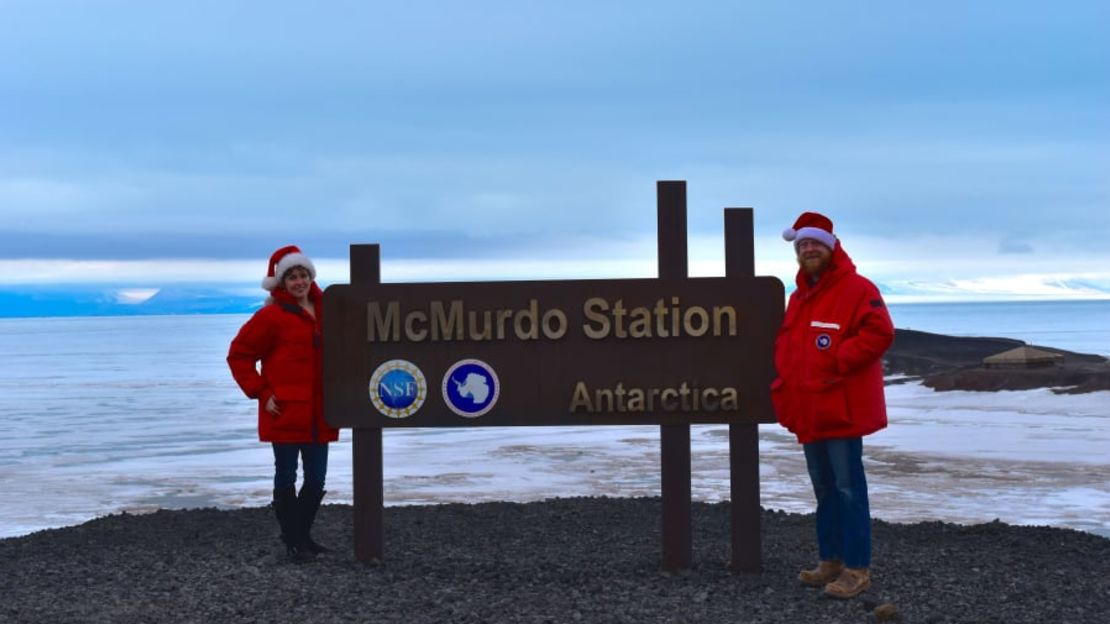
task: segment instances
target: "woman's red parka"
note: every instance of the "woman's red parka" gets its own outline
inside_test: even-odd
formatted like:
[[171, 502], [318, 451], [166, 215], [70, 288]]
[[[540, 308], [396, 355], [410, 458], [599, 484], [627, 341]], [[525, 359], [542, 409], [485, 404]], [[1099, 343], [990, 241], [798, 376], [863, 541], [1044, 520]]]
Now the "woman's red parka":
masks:
[[825, 439], [862, 437], [884, 428], [887, 424], [881, 357], [893, 342], [894, 328], [888, 311], [877, 288], [867, 279], [857, 274], [855, 266], [837, 241], [829, 266], [816, 283], [811, 286], [801, 269], [796, 276], [797, 290], [790, 297], [783, 323], [778, 333], [775, 348], [775, 361], [778, 377], [772, 384], [772, 397], [778, 421], [804, 444]]
[[[327, 424], [323, 417], [322, 376], [322, 293], [314, 282], [308, 294], [314, 305], [315, 318], [308, 314], [289, 293], [279, 287], [272, 291], [272, 299], [251, 317], [231, 343], [227, 359], [233, 377], [247, 396], [258, 400], [258, 438], [264, 442], [295, 443], [331, 442], [338, 439], [338, 431]], [[271, 395], [278, 401], [281, 414], [275, 417], [264, 408]], [[261, 371], [255, 368], [261, 361]]]

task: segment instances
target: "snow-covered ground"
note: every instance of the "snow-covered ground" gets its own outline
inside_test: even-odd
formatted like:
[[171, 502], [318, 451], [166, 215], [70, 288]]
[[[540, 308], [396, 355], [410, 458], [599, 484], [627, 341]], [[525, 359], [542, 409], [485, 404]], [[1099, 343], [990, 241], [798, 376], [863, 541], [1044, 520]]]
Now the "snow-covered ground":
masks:
[[[269, 447], [256, 441], [253, 407], [230, 382], [223, 359], [228, 339], [244, 318], [228, 316], [127, 319], [49, 319], [10, 321], [0, 324], [0, 341], [5, 353], [4, 374], [0, 376], [0, 490], [6, 494], [0, 509], [0, 537], [78, 523], [108, 513], [183, 507], [264, 505], [270, 500], [272, 457]], [[935, 392], [913, 383], [887, 387], [891, 427], [866, 439], [865, 448], [874, 516], [900, 523], [931, 519], [970, 523], [994, 520], [1073, 527], [1110, 536], [1110, 392], [1058, 396], [1047, 390], [987, 393]], [[513, 428], [386, 430], [384, 438], [385, 492], [387, 504], [539, 499], [583, 495], [639, 496], [659, 494], [658, 427]], [[761, 490], [763, 506], [800, 512], [812, 510], [812, 496], [800, 449], [789, 434], [773, 424], [760, 427]], [[692, 431], [692, 493], [696, 500], [716, 501], [729, 497], [727, 427], [695, 426]], [[331, 450], [328, 502], [351, 502], [350, 431]]]
[[[917, 384], [888, 387], [892, 427], [868, 438], [865, 446], [874, 516], [905, 523], [929, 519], [969, 523], [999, 519], [1011, 523], [1067, 526], [1110, 535], [1110, 393], [1056, 396], [1046, 391], [990, 393], [936, 393]], [[0, 507], [0, 536], [19, 535], [36, 529], [72, 524], [115, 511], [141, 512], [167, 507], [263, 505], [269, 501], [271, 455], [268, 446], [254, 442], [251, 428], [232, 427], [221, 433], [160, 422], [156, 414], [135, 414], [114, 424], [122, 429], [117, 435], [101, 427], [65, 445], [65, 451], [22, 444], [15, 459], [7, 441], [1, 480], [9, 502]], [[524, 428], [386, 430], [384, 438], [385, 490], [387, 505], [500, 500], [530, 501], [552, 497], [588, 495], [639, 496], [659, 494], [659, 428], [641, 427]], [[800, 448], [788, 433], [771, 424], [760, 427], [762, 505], [792, 511], [810, 511], [813, 501]], [[695, 426], [692, 430], [692, 493], [696, 500], [717, 501], [729, 496], [727, 427]], [[344, 431], [343, 440], [331, 447], [328, 502], [350, 502], [352, 477], [350, 435]]]

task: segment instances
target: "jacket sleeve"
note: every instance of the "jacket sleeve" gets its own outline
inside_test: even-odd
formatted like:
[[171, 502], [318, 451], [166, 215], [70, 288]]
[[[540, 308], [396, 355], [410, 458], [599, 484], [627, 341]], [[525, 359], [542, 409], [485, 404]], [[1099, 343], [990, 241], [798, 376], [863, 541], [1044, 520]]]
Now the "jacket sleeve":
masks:
[[246, 395], [250, 398], [256, 398], [264, 402], [272, 395], [272, 391], [267, 387], [264, 379], [257, 370], [257, 363], [269, 353], [276, 331], [273, 325], [261, 313], [256, 313], [241, 329], [230, 345], [227, 361], [234, 379]]
[[776, 378], [781, 378], [790, 370], [789, 359], [791, 354], [790, 331], [798, 312], [798, 302], [795, 291], [788, 299], [782, 322], [777, 330], [774, 351], [774, 362]]
[[880, 359], [893, 342], [894, 336], [894, 327], [888, 311], [877, 288], [869, 283], [857, 305], [858, 331], [842, 343], [837, 353], [837, 366], [839, 374], [848, 375]]

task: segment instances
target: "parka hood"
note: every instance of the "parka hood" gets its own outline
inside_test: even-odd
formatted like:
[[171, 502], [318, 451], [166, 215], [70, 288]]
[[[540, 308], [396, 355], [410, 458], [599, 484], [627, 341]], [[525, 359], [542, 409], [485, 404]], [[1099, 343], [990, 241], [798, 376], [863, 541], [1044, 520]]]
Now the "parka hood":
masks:
[[803, 270], [799, 266], [795, 280], [798, 292], [805, 292], [824, 287], [839, 280], [846, 275], [856, 274], [856, 267], [852, 259], [843, 248], [838, 239], [833, 250], [829, 266], [816, 283], [811, 286]]

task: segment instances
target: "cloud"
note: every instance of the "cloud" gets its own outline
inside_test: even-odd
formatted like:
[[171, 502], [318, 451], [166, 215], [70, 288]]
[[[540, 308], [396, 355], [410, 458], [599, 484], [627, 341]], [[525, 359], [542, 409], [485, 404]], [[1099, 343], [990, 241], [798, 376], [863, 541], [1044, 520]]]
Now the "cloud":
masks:
[[[672, 165], [596, 156], [521, 153], [511, 158], [485, 154], [383, 156], [294, 155], [270, 175], [252, 171], [266, 158], [252, 154], [221, 173], [147, 172], [142, 163], [117, 163], [112, 170], [37, 177], [0, 178], [0, 201], [8, 218], [0, 230], [11, 243], [0, 251], [0, 257], [119, 259], [192, 257], [254, 258], [285, 242], [296, 242], [318, 254], [336, 255], [355, 242], [388, 242], [396, 253], [410, 257], [441, 255], [512, 255], [544, 241], [591, 237], [621, 240], [653, 234], [655, 179], [688, 179], [690, 230], [699, 234], [718, 230], [723, 206], [756, 206], [757, 232], [778, 232], [804, 208], [828, 213], [849, 242], [857, 236], [885, 237], [905, 243], [922, 236], [961, 237], [965, 232], [990, 231], [1004, 240], [975, 251], [1010, 253], [1045, 248], [1044, 238], [1056, 237], [1073, 247], [1098, 251], [1093, 241], [1110, 236], [1109, 186], [1096, 182], [1110, 163], [1110, 147], [1033, 144], [1010, 141], [973, 145], [965, 141], [939, 142], [908, 134], [893, 141], [830, 134], [821, 138], [790, 136], [747, 140], [727, 149], [712, 141], [700, 147], [696, 161]], [[1003, 185], [985, 180], [1019, 178]]]
[[1110, 272], [1089, 274], [1023, 274], [940, 280], [891, 280], [883, 283], [884, 296], [891, 302], [992, 300], [1067, 299], [1110, 299]]
[[1034, 247], [1027, 242], [1011, 238], [1006, 238], [999, 242], [998, 252], [1001, 254], [1030, 254], [1034, 253]]
[[0, 195], [0, 257], [19, 274], [0, 277], [0, 283], [55, 283], [84, 278], [154, 287], [164, 282], [254, 283], [274, 247], [295, 242], [344, 280], [349, 243], [381, 242], [384, 275], [401, 279], [641, 275], [654, 273], [655, 180], [688, 179], [692, 273], [722, 271], [721, 207], [755, 206], [758, 266], [789, 281], [794, 262], [777, 235], [802, 209], [827, 212], [865, 273], [905, 281], [977, 280], [1008, 272], [1083, 272], [1110, 262], [1099, 242], [1110, 237], [1110, 139], [1104, 123], [1110, 57], [1101, 53], [1108, 5], [1091, 0], [1056, 12], [1030, 2], [1011, 3], [1006, 10], [953, 1], [855, 12], [824, 3], [647, 2], [628, 7], [595, 3], [414, 2], [321, 9], [279, 0], [262, 13], [204, 0], [200, 4], [87, 2], [74, 5], [47, 1], [0, 3]]

